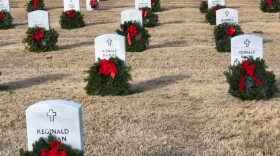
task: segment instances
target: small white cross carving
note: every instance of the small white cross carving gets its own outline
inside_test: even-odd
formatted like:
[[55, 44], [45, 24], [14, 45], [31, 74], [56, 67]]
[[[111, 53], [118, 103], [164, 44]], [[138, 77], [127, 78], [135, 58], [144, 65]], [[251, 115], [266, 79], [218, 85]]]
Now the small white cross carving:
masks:
[[111, 46], [112, 41], [110, 37], [107, 41], [109, 47], [110, 46]]
[[225, 13], [227, 17], [229, 14], [229, 12], [227, 11]]
[[50, 121], [53, 122], [54, 122], [54, 117], [56, 116], [56, 112], [53, 111], [53, 109], [50, 109], [48, 113], [47, 111], [47, 116], [51, 117], [50, 118]]
[[244, 42], [245, 45], [246, 43], [246, 47], [249, 47], [250, 42], [247, 38]]

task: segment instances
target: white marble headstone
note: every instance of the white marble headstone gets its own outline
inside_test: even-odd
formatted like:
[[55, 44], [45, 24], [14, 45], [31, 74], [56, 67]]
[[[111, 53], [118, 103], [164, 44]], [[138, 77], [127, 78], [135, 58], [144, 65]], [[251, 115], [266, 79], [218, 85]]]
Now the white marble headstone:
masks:
[[142, 8], [147, 7], [151, 8], [152, 7], [151, 2], [151, 0], [135, 0], [135, 9], [139, 9]]
[[50, 24], [49, 18], [49, 14], [48, 11], [42, 10], [35, 10], [37, 11], [33, 11], [29, 13], [28, 14], [28, 25], [29, 27], [33, 27], [37, 26], [42, 28], [46, 28], [44, 29], [49, 30]]
[[33, 149], [32, 144], [36, 141], [41, 137], [47, 138], [49, 134], [54, 136], [63, 143], [70, 145], [75, 149], [84, 150], [83, 130], [82, 121], [82, 112], [81, 105], [70, 101], [58, 100], [49, 100], [34, 104], [27, 108], [26, 113], [27, 130], [28, 142], [28, 148], [30, 151]]
[[234, 24], [238, 24], [238, 11], [234, 9], [226, 8], [222, 9], [219, 9], [216, 13], [216, 25], [218, 25], [224, 23]]
[[64, 0], [64, 11], [73, 10], [80, 11], [80, 0]]
[[11, 12], [10, 4], [10, 0], [0, 0], [0, 11], [3, 10], [8, 10], [6, 11]]
[[209, 9], [215, 6], [220, 5], [224, 6], [225, 4], [225, 0], [208, 0], [208, 9]]
[[242, 63], [243, 60], [245, 60], [249, 57], [253, 57], [254, 59], [258, 58], [262, 59], [263, 57], [263, 40], [261, 37], [254, 35], [241, 35], [231, 38], [231, 65], [233, 65], [239, 63], [237, 62]]
[[[87, 11], [93, 11], [95, 9], [91, 8], [90, 1], [92, 0], [86, 0], [86, 7]], [[98, 8], [97, 9], [101, 8], [100, 7], [100, 5], [99, 0], [97, 0], [99, 4]]]
[[108, 59], [111, 57], [116, 57], [116, 56], [125, 62], [126, 60], [126, 53], [125, 38], [124, 36], [116, 34], [105, 34], [95, 38], [95, 61], [99, 60], [98, 59], [98, 58], [103, 59]]
[[131, 9], [123, 11], [121, 13], [121, 23], [123, 24], [125, 22], [131, 21], [135, 22], [133, 21], [138, 22], [143, 28], [143, 18], [142, 11], [135, 9]]

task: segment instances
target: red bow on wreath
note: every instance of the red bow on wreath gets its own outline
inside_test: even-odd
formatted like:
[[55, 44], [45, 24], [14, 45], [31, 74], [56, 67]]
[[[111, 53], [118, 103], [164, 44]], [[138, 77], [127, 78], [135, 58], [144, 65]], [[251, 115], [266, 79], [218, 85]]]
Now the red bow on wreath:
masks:
[[137, 29], [135, 26], [129, 26], [128, 29], [128, 34], [127, 35], [128, 45], [132, 46], [130, 45], [132, 45], [132, 41], [136, 38], [137, 34], [138, 34]]
[[99, 4], [97, 0], [91, 0], [90, 2], [90, 6], [94, 8], [98, 6]]
[[61, 142], [59, 141], [55, 141], [50, 143], [51, 147], [51, 150], [44, 150], [41, 152], [41, 156], [67, 156], [67, 155], [66, 151], [60, 151], [57, 149], [61, 147]]
[[271, 0], [266, 0], [267, 5], [271, 8], [272, 8], [272, 4]]
[[147, 17], [148, 13], [148, 11], [147, 11], [142, 8], [141, 9], [143, 17]]
[[39, 0], [34, 0], [33, 2], [33, 6], [34, 8], [38, 8], [39, 2]]
[[222, 8], [216, 8], [214, 13], [215, 13], [216, 16], [216, 12]]
[[66, 11], [67, 16], [71, 19], [74, 19], [76, 16], [75, 12], [71, 10], [67, 10], [69, 11]]
[[108, 76], [110, 73], [110, 76], [114, 79], [116, 75], [118, 72], [118, 70], [114, 62], [115, 61], [103, 59], [101, 62], [101, 65], [99, 69], [99, 74], [104, 74], [102, 75]]
[[38, 44], [41, 45], [42, 44], [42, 40], [44, 37], [44, 30], [40, 28], [39, 30], [38, 28], [38, 30], [35, 34], [32, 39], [35, 39]]
[[244, 90], [245, 86], [245, 82], [246, 80], [245, 76], [245, 72], [247, 72], [249, 76], [255, 80], [259, 85], [263, 86], [264, 84], [265, 83], [261, 81], [254, 75], [255, 73], [256, 66], [254, 65], [250, 65], [250, 62], [247, 60], [245, 60], [244, 62], [243, 60], [242, 67], [245, 70], [242, 73], [242, 75], [239, 87], [239, 91], [242, 92]]
[[227, 35], [231, 37], [235, 34], [236, 30], [235, 28], [230, 26], [227, 31]]
[[1, 14], [0, 12], [0, 22], [3, 22], [5, 19], [6, 15], [3, 11]]

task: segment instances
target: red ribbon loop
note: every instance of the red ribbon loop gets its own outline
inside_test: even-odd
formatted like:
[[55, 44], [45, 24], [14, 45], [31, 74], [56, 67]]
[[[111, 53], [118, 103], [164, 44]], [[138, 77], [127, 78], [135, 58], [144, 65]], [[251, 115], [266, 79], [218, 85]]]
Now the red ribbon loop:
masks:
[[128, 32], [127, 36], [128, 44], [129, 45], [131, 46], [133, 41], [136, 37], [138, 33], [137, 28], [134, 26], [129, 26], [128, 28]]
[[73, 12], [75, 11], [69, 10], [67, 11], [66, 12], [67, 16], [71, 19], [74, 19], [76, 16], [77, 15]]
[[101, 65], [99, 69], [99, 73], [104, 75], [107, 76], [109, 75], [114, 79], [118, 72], [118, 70], [114, 62], [115, 61], [103, 59], [101, 62]]
[[67, 156], [67, 152], [65, 151], [60, 151], [57, 149], [61, 147], [61, 142], [59, 141], [55, 141], [50, 143], [51, 147], [51, 150], [44, 150], [41, 152], [41, 156]]
[[235, 34], [236, 30], [234, 27], [230, 26], [228, 29], [227, 34], [229, 34], [227, 35], [231, 37]]
[[147, 17], [148, 13], [147, 11], [142, 8], [141, 11], [142, 11], [142, 15], [143, 17]]
[[38, 8], [39, 2], [39, 0], [34, 0], [33, 2], [33, 6], [34, 8]]
[[38, 44], [41, 45], [42, 44], [42, 40], [44, 37], [44, 30], [40, 28], [39, 30], [38, 28], [38, 30], [33, 37], [32, 39], [31, 37], [31, 40], [35, 39]]
[[216, 16], [216, 12], [221, 9], [219, 6], [218, 8], [216, 8], [214, 13], [215, 13]]
[[5, 19], [6, 15], [3, 11], [1, 14], [0, 12], [0, 22], [3, 22]]
[[91, 0], [90, 2], [90, 6], [95, 8], [95, 6], [96, 8], [99, 4], [97, 0]]
[[261, 81], [254, 75], [255, 73], [256, 66], [254, 65], [250, 65], [250, 62], [247, 60], [245, 60], [244, 62], [243, 60], [242, 67], [245, 70], [242, 73], [241, 81], [239, 87], [239, 91], [242, 92], [244, 90], [246, 81], [245, 74], [245, 72], [247, 72], [249, 76], [255, 80], [259, 85], [263, 86], [264, 84], [265, 83]]
[[272, 4], [271, 0], [266, 0], [267, 5], [271, 8], [273, 7]]

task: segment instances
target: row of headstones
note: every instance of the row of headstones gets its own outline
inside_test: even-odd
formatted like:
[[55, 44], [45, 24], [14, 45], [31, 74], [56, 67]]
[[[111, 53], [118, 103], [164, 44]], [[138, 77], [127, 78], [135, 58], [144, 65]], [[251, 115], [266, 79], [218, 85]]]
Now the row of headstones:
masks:
[[[44, 10], [35, 10], [37, 11], [33, 11], [29, 13], [28, 14], [28, 26], [32, 28], [33, 27], [39, 27], [44, 28], [47, 30], [49, 30], [50, 26], [50, 23], [49, 12]], [[134, 21], [138, 22], [142, 27], [143, 25], [143, 16], [141, 11], [137, 9], [130, 9], [121, 12], [121, 22], [122, 24], [127, 21]], [[66, 10], [67, 12], [67, 9]]]
[[[263, 40], [261, 37], [254, 35], [250, 35], [247, 34], [243, 35], [239, 35], [235, 37], [231, 38], [231, 65], [233, 65], [239, 62], [240, 63], [247, 58], [251, 57], [254, 58], [258, 58], [262, 59], [263, 57]], [[225, 9], [221, 9], [217, 10], [216, 15], [216, 24], [217, 26], [224, 23], [234, 24], [238, 24], [238, 11], [234, 9], [228, 8], [223, 8]], [[215, 6], [218, 5], [225, 5], [225, 0], [208, 0], [208, 9], [210, 9]]]
[[[52, 135], [56, 137], [56, 139], [68, 145], [71, 145], [74, 149], [84, 150], [83, 130], [82, 119], [82, 114], [81, 105], [76, 103], [67, 101], [59, 100], [51, 100], [47, 101], [40, 102], [30, 106], [26, 111], [27, 132], [28, 140], [28, 150], [32, 151], [33, 149], [32, 144], [36, 141], [41, 137], [45, 138], [49, 135]], [[105, 34], [95, 38], [95, 58], [97, 62], [98, 58], [105, 59], [116, 56], [125, 61], [126, 59], [125, 37], [117, 34]], [[122, 22], [129, 20], [138, 21], [142, 24], [142, 12], [138, 10], [127, 10], [122, 12]], [[43, 13], [45, 18], [48, 18], [48, 13], [40, 10], [40, 13]], [[142, 2], [141, 4], [136, 7], [147, 7], [147, 2], [145, 6]], [[37, 12], [39, 11], [35, 11], [31, 15]]]
[[[64, 11], [75, 9], [74, 10], [80, 11], [80, 0], [64, 0]], [[143, 7], [146, 6], [150, 8], [152, 7], [151, 0], [135, 0], [135, 9], [138, 9]], [[11, 9], [10, 0], [0, 0], [0, 10], [8, 10], [6, 11], [11, 12]], [[90, 4], [90, 0], [86, 0], [86, 8], [88, 11], [92, 11], [93, 9]], [[97, 0], [98, 2], [99, 4], [99, 0]]]
[[[36, 26], [44, 28], [47, 30], [49, 30], [50, 26], [50, 22], [49, 15], [48, 11], [42, 10], [38, 10], [28, 13], [28, 26], [30, 27], [34, 27]], [[142, 23], [139, 24], [143, 25], [142, 18], [142, 12], [139, 10], [138, 9], [146, 6], [147, 7], [151, 8], [152, 7], [151, 0], [135, 0], [135, 8], [138, 10], [133, 10], [122, 12], [122, 23], [125, 21], [129, 20], [129, 18], [135, 18], [137, 22], [138, 21]], [[64, 11], [73, 10], [80, 11], [80, 0], [64, 0]], [[0, 0], [0, 12], [1, 10], [5, 10], [11, 13], [10, 0]], [[89, 4], [90, 0], [87, 0], [87, 10], [92, 10], [91, 6]]]

